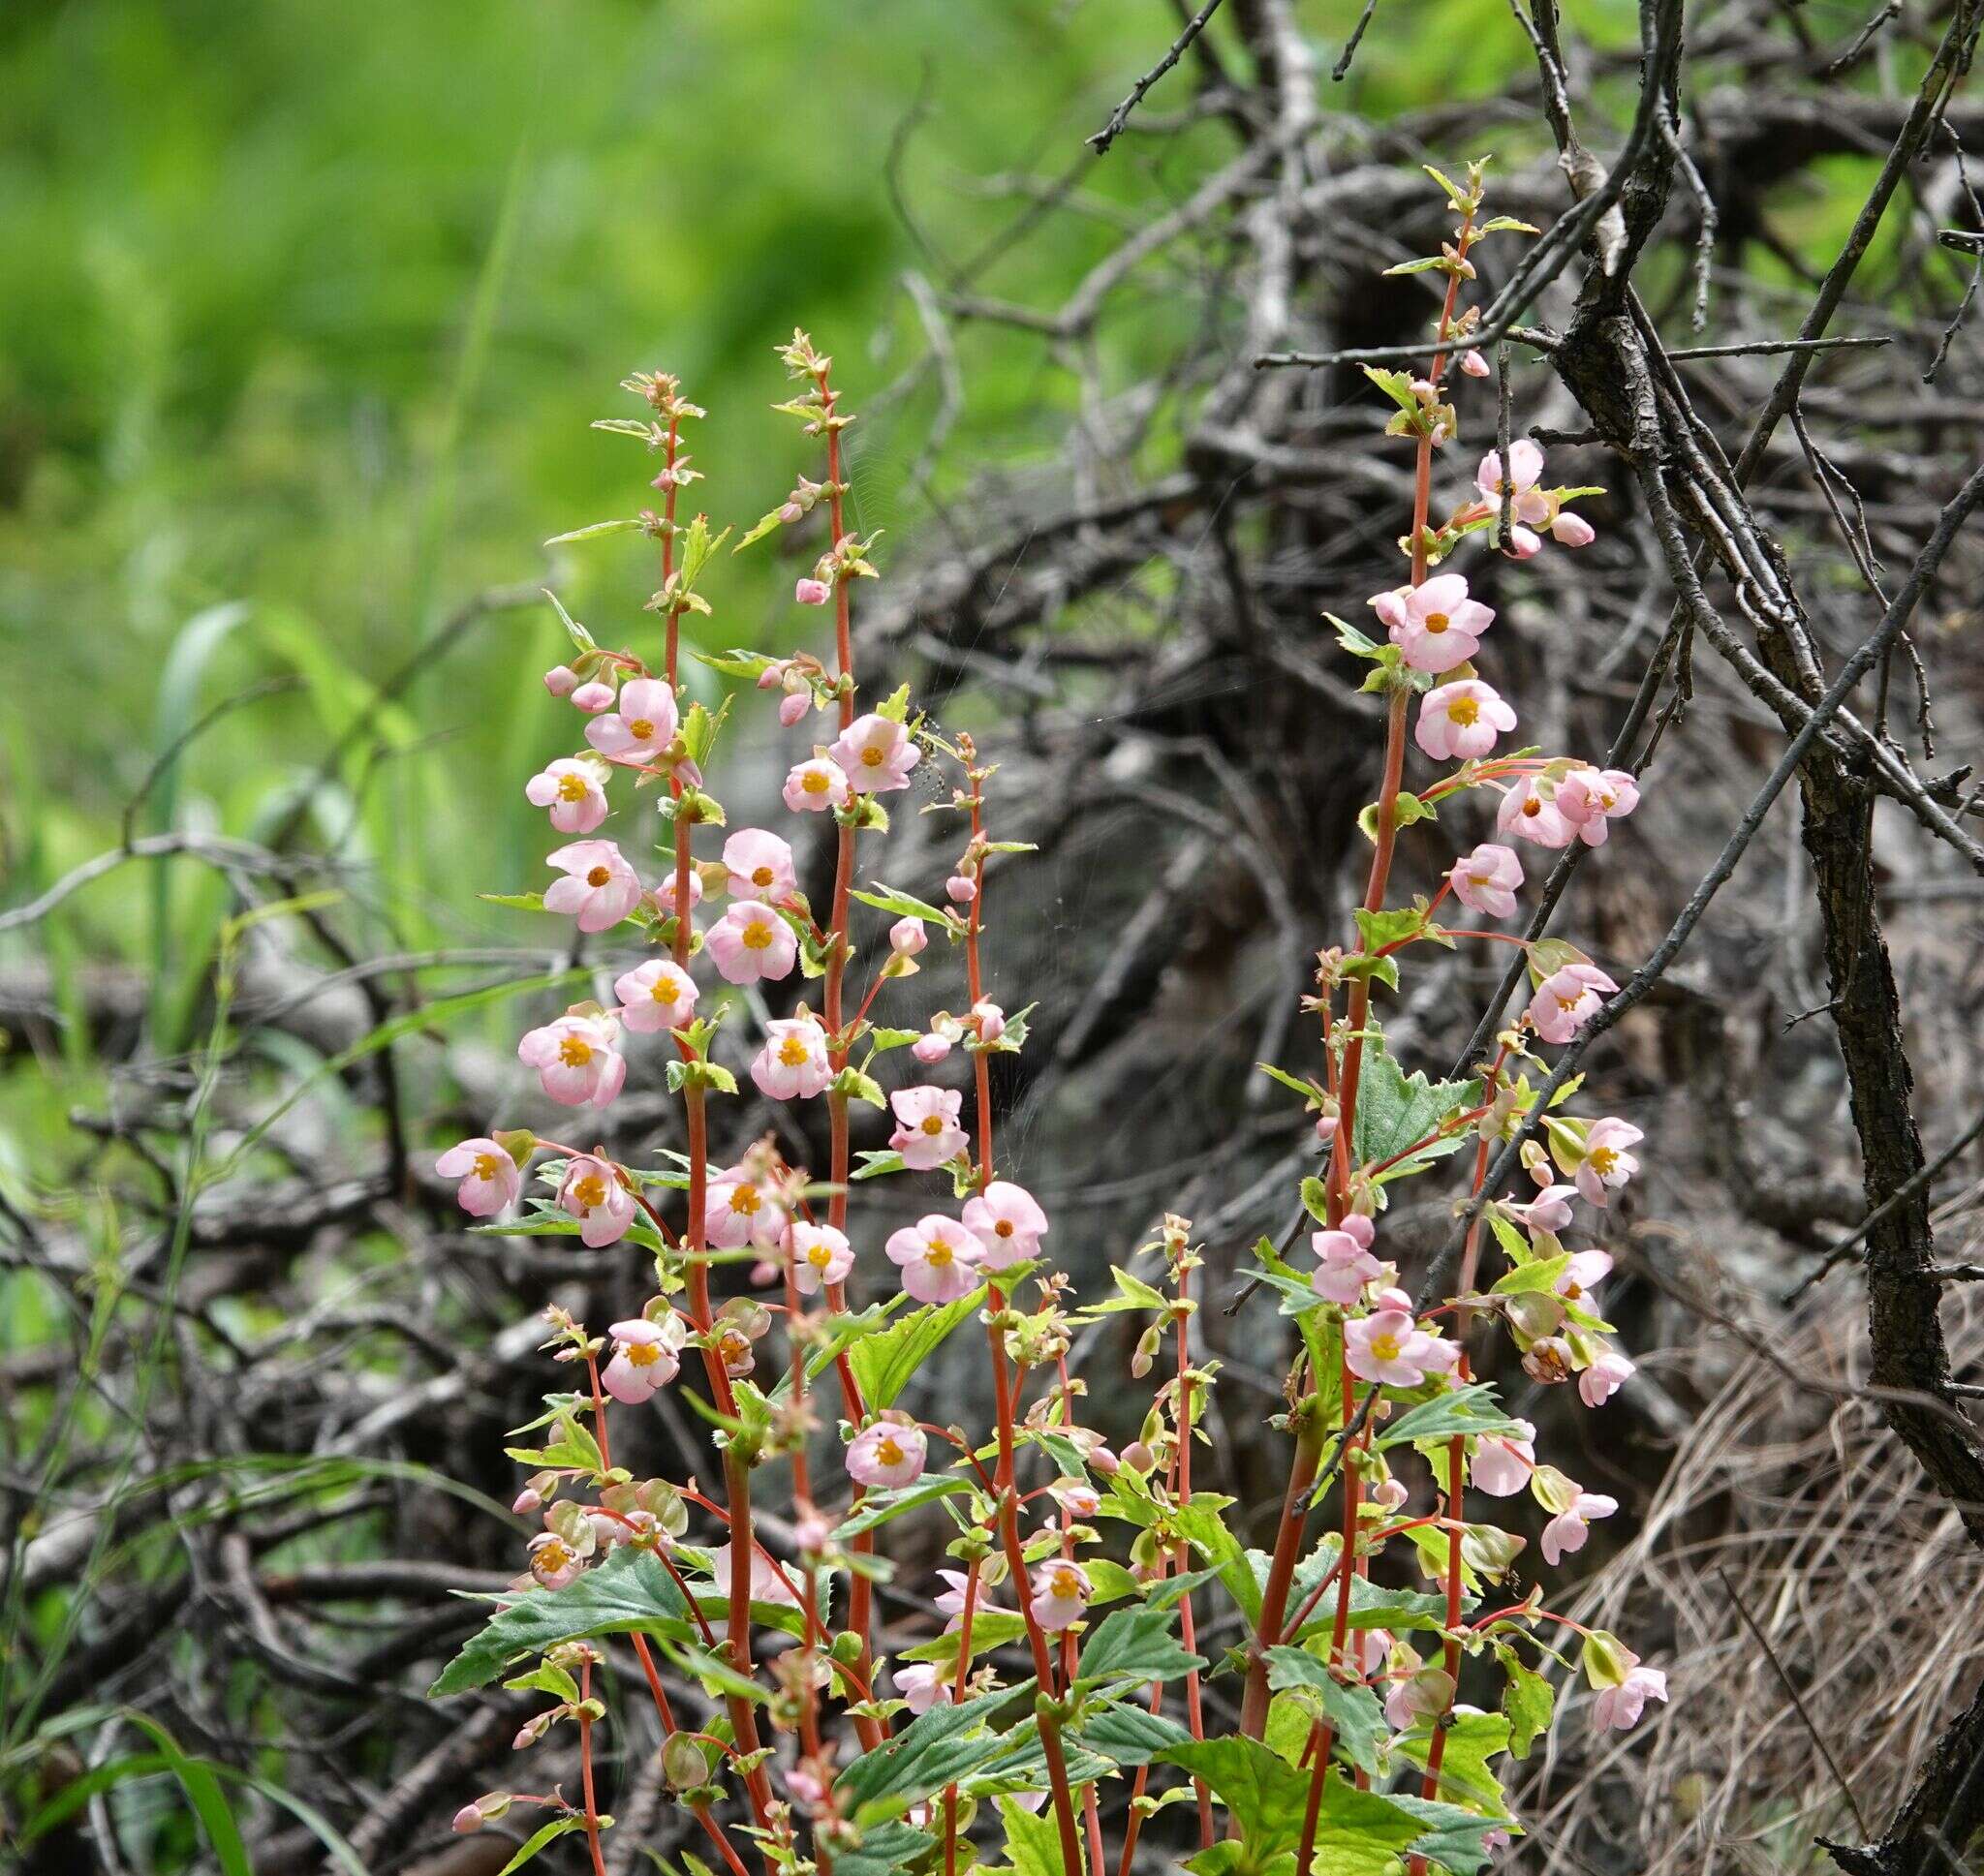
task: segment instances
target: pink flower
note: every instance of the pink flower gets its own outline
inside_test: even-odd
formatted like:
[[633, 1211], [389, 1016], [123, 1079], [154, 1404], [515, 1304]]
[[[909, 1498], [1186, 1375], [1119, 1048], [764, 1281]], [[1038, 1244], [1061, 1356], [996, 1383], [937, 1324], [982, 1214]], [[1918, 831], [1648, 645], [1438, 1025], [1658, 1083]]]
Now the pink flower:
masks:
[[977, 896], [976, 882], [969, 876], [961, 874], [950, 876], [946, 883], [946, 896], [956, 905], [969, 906]]
[[1407, 1731], [1418, 1723], [1438, 1720], [1451, 1703], [1455, 1682], [1442, 1668], [1422, 1667], [1394, 1683], [1383, 1704], [1386, 1720], [1396, 1731]]
[[[663, 913], [672, 916], [677, 912], [676, 896], [676, 876], [671, 867], [654, 890], [654, 901]], [[688, 875], [689, 890], [688, 895], [689, 907], [692, 910], [700, 904], [704, 896], [704, 889], [700, 874], [693, 868]]]
[[544, 1093], [560, 1105], [607, 1105], [619, 1092], [625, 1081], [626, 1061], [616, 1049], [616, 1024], [608, 1016], [567, 1016], [527, 1033], [518, 1044], [518, 1060], [539, 1070]]
[[516, 1201], [521, 1189], [522, 1172], [510, 1152], [491, 1138], [478, 1137], [460, 1142], [444, 1153], [436, 1162], [435, 1171], [441, 1178], [460, 1180], [456, 1196], [461, 1209], [473, 1216], [485, 1217], [499, 1213]]
[[795, 584], [794, 599], [797, 603], [816, 606], [827, 603], [831, 596], [830, 589], [826, 582], [816, 578], [807, 577], [798, 579]]
[[980, 1041], [987, 1044], [996, 1043], [1004, 1036], [1006, 1030], [1006, 1018], [1002, 1007], [988, 1000], [981, 999], [972, 1005], [971, 1018], [976, 1025]]
[[[761, 1552], [754, 1547], [750, 1561], [749, 1598], [752, 1602], [797, 1608], [799, 1604], [798, 1594], [781, 1570]], [[715, 1583], [714, 1599], [727, 1606], [730, 1584], [732, 1545], [728, 1542], [708, 1550], [709, 1567]], [[727, 1609], [711, 1618], [713, 1626], [728, 1639], [728, 1625]], [[707, 1594], [698, 1585], [698, 1600]]]
[[543, 675], [543, 686], [553, 697], [563, 698], [571, 696], [580, 683], [576, 672], [567, 665], [561, 664], [548, 669]]
[[1666, 1676], [1662, 1671], [1646, 1668], [1634, 1658], [1622, 1683], [1598, 1689], [1592, 1707], [1593, 1724], [1599, 1729], [1629, 1730], [1637, 1723], [1649, 1699], [1665, 1703], [1668, 1699]]
[[[1614, 1260], [1609, 1254], [1596, 1248], [1571, 1253], [1555, 1285], [1556, 1293], [1571, 1301], [1583, 1299], [1613, 1270]], [[1549, 1192], [1572, 1193], [1575, 1188], [1568, 1186], [1554, 1186], [1546, 1189], [1545, 1198]], [[1563, 1208], [1567, 1221], [1569, 1209], [1566, 1203]], [[1533, 1215], [1537, 1207], [1534, 1205], [1530, 1209]]]
[[1587, 964], [1570, 964], [1551, 973], [1538, 984], [1527, 1012], [1541, 1041], [1560, 1045], [1570, 1041], [1602, 1006], [1603, 998], [1619, 988], [1604, 972]]
[[598, 1248], [619, 1241], [632, 1223], [636, 1210], [635, 1196], [610, 1164], [593, 1155], [576, 1155], [568, 1162], [558, 1194], [558, 1203], [567, 1214], [580, 1221], [580, 1240], [589, 1247]]
[[1455, 894], [1466, 907], [1491, 917], [1508, 917], [1516, 911], [1515, 892], [1524, 884], [1524, 872], [1518, 855], [1509, 847], [1492, 843], [1483, 843], [1457, 859], [1447, 876]]
[[878, 714], [867, 714], [855, 720], [831, 746], [830, 754], [846, 774], [851, 787], [857, 792], [884, 792], [904, 788], [921, 753], [901, 723]]
[[905, 915], [891, 927], [888, 937], [891, 950], [901, 955], [912, 957], [918, 955], [925, 949], [928, 941], [923, 922], [918, 916]]
[[791, 973], [796, 958], [796, 938], [780, 914], [760, 901], [745, 900], [731, 906], [705, 936], [705, 943], [720, 974], [729, 983], [741, 985], [762, 980], [777, 981]]
[[1381, 1308], [1367, 1316], [1345, 1323], [1345, 1347], [1347, 1364], [1354, 1375], [1377, 1384], [1410, 1388], [1423, 1382], [1426, 1363], [1434, 1355], [1437, 1338], [1418, 1330], [1409, 1309]]
[[[1513, 485], [1512, 510], [1515, 518], [1534, 528], [1547, 524], [1551, 517], [1551, 501], [1536, 487], [1545, 465], [1542, 448], [1528, 438], [1512, 441], [1509, 451], [1510, 478]], [[1476, 486], [1483, 504], [1499, 516], [1504, 489], [1502, 457], [1499, 451], [1491, 450], [1482, 458], [1477, 471]]]
[[1422, 698], [1414, 735], [1419, 749], [1436, 760], [1472, 760], [1490, 753], [1499, 735], [1515, 729], [1517, 715], [1489, 685], [1472, 678], [1441, 684]]
[[1446, 671], [1473, 658], [1481, 635], [1494, 623], [1494, 611], [1470, 598], [1467, 579], [1459, 574], [1441, 574], [1415, 588], [1400, 589], [1391, 598], [1397, 600], [1398, 622], [1390, 625], [1389, 635], [1410, 668], [1428, 672]]
[[871, 1488], [893, 1490], [913, 1485], [925, 1470], [927, 1439], [921, 1430], [902, 1417], [884, 1416], [856, 1434], [846, 1456], [846, 1470], [856, 1483]]
[[1387, 1664], [1393, 1645], [1391, 1632], [1382, 1628], [1351, 1629], [1345, 1638], [1345, 1657], [1353, 1674], [1367, 1680], [1376, 1677]]
[[934, 1065], [946, 1060], [952, 1050], [952, 1041], [943, 1033], [933, 1030], [920, 1035], [911, 1046], [912, 1053], [917, 1061], [925, 1065]]
[[1638, 1160], [1628, 1150], [1645, 1138], [1642, 1130], [1619, 1119], [1608, 1117], [1593, 1123], [1585, 1138], [1585, 1154], [1574, 1177], [1580, 1193], [1591, 1203], [1601, 1208], [1608, 1205], [1610, 1192], [1624, 1187], [1638, 1169]]
[[640, 900], [642, 888], [636, 876], [612, 841], [577, 841], [556, 849], [546, 856], [546, 864], [566, 875], [544, 891], [543, 909], [560, 914], [575, 914], [579, 931], [590, 933], [604, 931], [621, 922]]
[[1477, 1490], [1490, 1496], [1500, 1498], [1512, 1496], [1526, 1489], [1535, 1467], [1534, 1426], [1523, 1419], [1514, 1423], [1522, 1430], [1515, 1436], [1482, 1435], [1470, 1465], [1470, 1482]]
[[780, 723], [789, 728], [796, 725], [804, 720], [812, 707], [812, 697], [809, 691], [790, 693], [781, 699], [778, 713]]
[[1010, 1182], [994, 1181], [966, 1203], [962, 1215], [964, 1224], [984, 1246], [979, 1268], [989, 1272], [1001, 1271], [1039, 1254], [1041, 1237], [1051, 1228], [1043, 1209], [1024, 1187]]
[[484, 1820], [479, 1804], [472, 1802], [460, 1807], [452, 1820], [451, 1829], [457, 1833], [469, 1833], [481, 1830]]
[[1551, 533], [1561, 545], [1570, 548], [1580, 548], [1590, 544], [1596, 538], [1596, 531], [1582, 516], [1567, 510], [1561, 510], [1551, 524]]
[[1608, 837], [1610, 819], [1629, 816], [1641, 799], [1635, 779], [1627, 771], [1576, 768], [1557, 786], [1557, 809], [1589, 846], [1602, 846]]
[[[562, 1589], [575, 1580], [582, 1568], [582, 1559], [560, 1536], [550, 1531], [542, 1531], [530, 1540], [530, 1572], [540, 1585], [548, 1590]], [[529, 1743], [521, 1734], [518, 1744]]]
[[586, 740], [600, 753], [617, 763], [653, 764], [674, 740], [678, 727], [677, 708], [671, 688], [662, 680], [642, 678], [630, 681], [621, 690], [617, 712], [597, 718], [586, 726]]
[[1326, 1229], [1312, 1233], [1311, 1246], [1320, 1260], [1311, 1278], [1312, 1286], [1327, 1301], [1347, 1307], [1356, 1304], [1366, 1285], [1378, 1278], [1385, 1268], [1368, 1248], [1368, 1236], [1363, 1244], [1348, 1229]]
[[1039, 1628], [1050, 1633], [1059, 1632], [1083, 1617], [1094, 1587], [1082, 1567], [1066, 1559], [1055, 1559], [1036, 1568], [1030, 1581], [1030, 1610]]
[[716, 1248], [736, 1249], [752, 1244], [767, 1251], [777, 1250], [787, 1226], [787, 1216], [766, 1188], [741, 1166], [717, 1175], [705, 1195], [704, 1233], [706, 1242]]
[[1399, 1480], [1387, 1477], [1370, 1486], [1367, 1492], [1367, 1500], [1388, 1511], [1395, 1511], [1406, 1503], [1410, 1494], [1407, 1487]]
[[984, 1252], [979, 1240], [960, 1223], [937, 1215], [927, 1215], [914, 1226], [892, 1232], [884, 1246], [886, 1256], [902, 1270], [902, 1287], [914, 1300], [923, 1303], [948, 1303], [968, 1294], [976, 1286], [976, 1267]]
[[951, 1704], [953, 1687], [938, 1664], [908, 1664], [892, 1669], [891, 1675], [897, 1689], [913, 1714], [919, 1715], [938, 1706]]
[[1546, 1523], [1540, 1542], [1545, 1560], [1554, 1567], [1566, 1554], [1578, 1552], [1586, 1544], [1589, 1522], [1612, 1516], [1618, 1509], [1617, 1500], [1606, 1494], [1590, 1492], [1579, 1490], [1569, 1506]]
[[833, 1077], [824, 1030], [812, 1018], [775, 1019], [767, 1025], [767, 1040], [751, 1063], [751, 1077], [760, 1092], [775, 1100], [815, 1097], [824, 1090]]
[[1482, 354], [1477, 349], [1470, 349], [1463, 354], [1460, 368], [1464, 374], [1476, 379], [1486, 378], [1491, 375], [1491, 367]]
[[915, 1085], [891, 1093], [890, 1103], [897, 1124], [889, 1145], [902, 1154], [906, 1167], [915, 1171], [934, 1170], [968, 1149], [970, 1140], [958, 1123], [961, 1101], [961, 1092], [929, 1085]]
[[723, 849], [723, 863], [728, 870], [728, 889], [735, 897], [778, 903], [790, 897], [795, 889], [793, 855], [789, 843], [766, 830], [746, 828], [728, 836]]
[[608, 813], [608, 802], [596, 765], [581, 758], [556, 758], [526, 784], [526, 798], [534, 807], [548, 808], [551, 826], [560, 833], [588, 834], [602, 824]]
[[815, 1294], [823, 1286], [843, 1283], [852, 1267], [855, 1255], [845, 1234], [836, 1228], [793, 1221], [789, 1232], [791, 1252], [794, 1287], [802, 1297]]
[[1572, 1221], [1571, 1202], [1578, 1196], [1575, 1185], [1563, 1184], [1547, 1184], [1528, 1206], [1505, 1202], [1503, 1210], [1533, 1233], [1561, 1234]]
[[823, 757], [817, 757], [795, 765], [790, 772], [782, 791], [785, 806], [792, 812], [822, 812], [846, 806], [852, 793], [846, 772], [835, 762]]
[[691, 975], [670, 959], [650, 959], [615, 979], [614, 992], [621, 1003], [617, 1013], [626, 1029], [635, 1033], [657, 1033], [686, 1027], [694, 1017], [698, 992]]
[[1497, 815], [1497, 831], [1551, 849], [1568, 846], [1575, 832], [1557, 805], [1552, 795], [1534, 775], [1519, 778], [1504, 791]]
[[1604, 1404], [1636, 1370], [1632, 1362], [1615, 1350], [1607, 1349], [1578, 1374], [1578, 1391], [1585, 1404], [1595, 1409]]
[[660, 1387], [672, 1380], [679, 1371], [679, 1356], [689, 1334], [685, 1319], [671, 1311], [660, 1322], [641, 1317], [613, 1323], [609, 1329], [615, 1352], [601, 1374], [601, 1385], [616, 1399], [629, 1404], [644, 1404]]
[[570, 700], [575, 708], [588, 715], [594, 715], [609, 709], [614, 704], [616, 693], [611, 685], [596, 680], [581, 685], [570, 694]]

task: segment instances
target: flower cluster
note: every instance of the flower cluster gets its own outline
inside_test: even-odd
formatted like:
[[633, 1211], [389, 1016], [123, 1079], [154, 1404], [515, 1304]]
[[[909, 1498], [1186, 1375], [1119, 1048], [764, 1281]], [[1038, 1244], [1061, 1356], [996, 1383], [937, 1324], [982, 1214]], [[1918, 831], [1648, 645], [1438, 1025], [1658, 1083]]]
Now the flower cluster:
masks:
[[[749, 1840], [776, 1871], [864, 1856], [957, 1862], [976, 1818], [1004, 1826], [1015, 1866], [1103, 1867], [1102, 1794], [1127, 1791], [1120, 1861], [1170, 1799], [1194, 1807], [1202, 1871], [1222, 1869], [1217, 1809], [1256, 1867], [1294, 1851], [1294, 1876], [1312, 1876], [1319, 1828], [1363, 1832], [1375, 1860], [1472, 1869], [1520, 1828], [1489, 1765], [1551, 1723], [1555, 1629], [1578, 1633], [1596, 1722], [1629, 1727], [1666, 1684], [1620, 1643], [1526, 1599], [1483, 1610], [1525, 1539], [1468, 1517], [1464, 1497], [1534, 1499], [1553, 1566], [1618, 1506], [1536, 1457], [1537, 1427], [1504, 1413], [1473, 1370], [1488, 1325], [1506, 1330], [1528, 1373], [1599, 1409], [1633, 1373], [1599, 1307], [1610, 1256], [1565, 1243], [1633, 1180], [1641, 1132], [1621, 1118], [1535, 1112], [1537, 1051], [1574, 1038], [1616, 985], [1571, 945], [1441, 924], [1447, 898], [1487, 920], [1513, 917], [1526, 881], [1520, 846], [1598, 846], [1638, 802], [1629, 773], [1501, 746], [1518, 715], [1473, 664], [1496, 618], [1461, 572], [1429, 570], [1476, 534], [1513, 560], [1594, 537], [1528, 441], [1490, 454], [1444, 524], [1429, 520], [1434, 453], [1459, 431], [1442, 381], [1476, 323], [1457, 302], [1483, 222], [1480, 170], [1448, 191], [1460, 217], [1429, 375], [1373, 374], [1419, 457], [1408, 580], [1370, 600], [1386, 639], [1338, 628], [1387, 708], [1386, 788], [1364, 820], [1375, 851], [1354, 946], [1319, 957], [1320, 1072], [1271, 1071], [1315, 1112], [1322, 1165], [1301, 1189], [1315, 1223], [1306, 1274], [1261, 1241], [1256, 1270], [1300, 1333], [1286, 1391], [1294, 1471], [1265, 1575], [1192, 1467], [1220, 1370], [1194, 1331], [1203, 1256], [1187, 1219], [1167, 1216], [1097, 1302], [1074, 1298], [1046, 1206], [994, 1153], [990, 1057], [1025, 1048], [1028, 1018], [986, 994], [989, 887], [1022, 843], [993, 837], [992, 765], [916, 714], [906, 692], [871, 699], [853, 671], [851, 594], [877, 569], [844, 518], [843, 411], [828, 360], [800, 333], [781, 354], [798, 390], [784, 406], [825, 456], [738, 544], [826, 521], [825, 541], [792, 597], [832, 613], [833, 656], [734, 652], [703, 661], [773, 697], [790, 749], [783, 827], [730, 827], [706, 777], [723, 716], [684, 701], [681, 623], [708, 611], [700, 580], [725, 536], [676, 518], [689, 406], [669, 377], [630, 379], [650, 415], [603, 423], [656, 452], [664, 507], [570, 538], [637, 532], [660, 546], [661, 661], [603, 646], [559, 608], [575, 651], [543, 681], [574, 713], [577, 743], [524, 784], [559, 838], [539, 907], [604, 940], [597, 993], [523, 1034], [516, 1053], [552, 1104], [606, 1109], [636, 1067], [679, 1095], [682, 1149], [644, 1165], [520, 1129], [460, 1141], [435, 1162], [482, 1229], [521, 1203], [524, 1228], [652, 1258], [652, 1296], [601, 1334], [553, 1307], [546, 1349], [576, 1380], [509, 1450], [530, 1472], [514, 1507], [529, 1527], [509, 1596], [439, 1683], [450, 1692], [498, 1676], [552, 1699], [518, 1740], [575, 1726], [584, 1801], [496, 1792], [462, 1809], [460, 1829], [541, 1803], [602, 1862], [592, 1750], [601, 1635], [624, 1633], [656, 1706], [666, 1788], [739, 1873]], [[1371, 1004], [1413, 945], [1522, 944], [1534, 995], [1465, 1082], [1407, 1084]], [[1474, 1173], [1459, 1283], [1429, 1309], [1384, 1252], [1388, 1188], [1472, 1145]], [[716, 1434], [717, 1484], [636, 1477], [613, 1461], [612, 1421], [691, 1384]], [[920, 768], [958, 833], [941, 891], [924, 900], [878, 883], [863, 861]], [[922, 1637], [877, 1655], [878, 1531], [910, 1517], [947, 1536]], [[1399, 830], [1481, 791], [1495, 828], [1407, 908], [1387, 905]], [[972, 1324], [982, 1334], [993, 1423], [976, 1433], [910, 1411], [916, 1370]], [[1150, 1385], [1135, 1436], [1111, 1446], [1070, 1364], [1083, 1330], [1129, 1337], [1131, 1379]], [[1195, 1623], [1212, 1595], [1245, 1625], [1243, 1710], [1230, 1738], [1209, 1737]], [[717, 1155], [711, 1126], [741, 1084], [726, 1054], [791, 1123]], [[672, 845], [651, 858], [614, 835], [616, 791], [652, 786]], [[934, 941], [961, 954], [966, 1008], [915, 1008], [918, 961]], [[885, 1236], [850, 1218], [851, 1193], [877, 1177], [926, 1186]], [[1413, 1553], [1437, 1593], [1379, 1592], [1372, 1565], [1394, 1543]], [[1492, 1151], [1522, 1129], [1531, 1195], [1485, 1190]], [[1468, 1663], [1504, 1681], [1499, 1712], [1457, 1702]], [[850, 1116], [866, 1105], [891, 1129], [855, 1168]], [[718, 1711], [700, 1730], [676, 1718], [669, 1686], [696, 1688]], [[1318, 1481], [1340, 1481], [1335, 1529], [1311, 1538]], [[816, 846], [832, 849], [823, 912], [802, 887]], [[1308, 1794], [1299, 1846], [1274, 1804], [1290, 1785]], [[1405, 788], [1406, 738], [1443, 772]], [[824, 1165], [794, 1164], [789, 1141], [824, 1138]], [[764, 1518], [770, 1477], [784, 1479], [785, 1516]], [[1161, 1710], [1170, 1681], [1183, 1683], [1182, 1720]]]

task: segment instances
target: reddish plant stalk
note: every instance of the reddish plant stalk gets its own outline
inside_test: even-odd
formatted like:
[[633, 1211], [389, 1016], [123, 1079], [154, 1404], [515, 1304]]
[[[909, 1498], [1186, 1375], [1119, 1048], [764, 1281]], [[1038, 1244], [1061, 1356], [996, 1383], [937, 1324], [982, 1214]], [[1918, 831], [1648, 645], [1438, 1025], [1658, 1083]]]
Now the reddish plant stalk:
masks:
[[595, 1876], [605, 1876], [601, 1845], [600, 1821], [596, 1799], [591, 1735], [593, 1722], [584, 1708], [590, 1698], [591, 1666], [588, 1662], [580, 1668], [579, 1689], [581, 1706], [577, 1719], [584, 1815], [584, 1828]]

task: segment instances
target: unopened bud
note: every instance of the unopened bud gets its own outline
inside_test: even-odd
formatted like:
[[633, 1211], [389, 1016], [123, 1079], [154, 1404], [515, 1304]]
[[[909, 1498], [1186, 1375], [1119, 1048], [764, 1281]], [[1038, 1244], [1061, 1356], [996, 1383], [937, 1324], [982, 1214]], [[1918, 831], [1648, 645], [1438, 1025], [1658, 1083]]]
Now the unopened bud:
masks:
[[810, 577], [797, 580], [794, 591], [795, 602], [805, 605], [824, 605], [830, 598], [830, 589], [825, 581]]
[[812, 699], [808, 693], [797, 692], [786, 695], [782, 700], [779, 711], [779, 721], [783, 726], [791, 727], [803, 721], [810, 711]]
[[543, 674], [543, 683], [547, 692], [554, 697], [568, 697], [578, 688], [578, 675], [569, 666], [560, 663]]

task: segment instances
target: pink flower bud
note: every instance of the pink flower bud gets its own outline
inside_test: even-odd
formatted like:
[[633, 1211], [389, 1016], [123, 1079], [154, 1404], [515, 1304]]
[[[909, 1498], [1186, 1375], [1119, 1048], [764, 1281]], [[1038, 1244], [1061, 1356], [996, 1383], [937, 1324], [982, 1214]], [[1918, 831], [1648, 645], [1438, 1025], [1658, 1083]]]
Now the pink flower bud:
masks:
[[470, 1833], [480, 1830], [484, 1822], [480, 1806], [472, 1802], [462, 1806], [453, 1817], [451, 1828], [456, 1833]]
[[596, 715], [610, 708], [615, 700], [615, 692], [611, 686], [598, 681], [593, 681], [582, 685], [571, 692], [571, 702], [579, 710], [590, 715]]
[[1103, 1445], [1098, 1445], [1087, 1455], [1087, 1462], [1092, 1469], [1105, 1477], [1113, 1476], [1119, 1468], [1121, 1461], [1113, 1450]]
[[534, 1743], [536, 1734], [534, 1726], [528, 1723], [517, 1732], [512, 1740], [512, 1750], [524, 1750]]
[[812, 699], [809, 693], [791, 693], [782, 699], [778, 713], [781, 724], [787, 727], [794, 726], [805, 719], [812, 707]]
[[1140, 1440], [1132, 1442], [1124, 1448], [1120, 1457], [1120, 1462], [1140, 1474], [1147, 1474], [1155, 1465], [1155, 1458], [1148, 1446]]
[[1508, 550], [1512, 558], [1524, 560], [1534, 556], [1541, 550], [1541, 539], [1529, 528], [1518, 524], [1511, 526], [1509, 532]]
[[560, 664], [545, 672], [542, 681], [547, 692], [554, 697], [569, 697], [578, 686], [579, 681], [576, 673], [568, 666]]
[[774, 661], [761, 671], [757, 680], [757, 689], [767, 690], [778, 688], [784, 681], [788, 665], [787, 661]]
[[970, 905], [977, 896], [977, 885], [970, 876], [961, 874], [952, 876], [946, 880], [946, 894], [953, 903], [962, 906]]
[[1471, 349], [1465, 353], [1461, 361], [1461, 369], [1468, 376], [1479, 379], [1491, 376], [1491, 367], [1479, 350]]
[[824, 605], [830, 598], [830, 589], [825, 582], [817, 578], [801, 578], [795, 583], [794, 596], [796, 602], [806, 605]]
[[932, 1030], [919, 1037], [912, 1046], [912, 1054], [919, 1062], [930, 1065], [943, 1061], [951, 1051], [952, 1045], [949, 1039]]
[[512, 1512], [521, 1516], [529, 1516], [541, 1509], [542, 1502], [542, 1493], [528, 1487], [519, 1492], [512, 1503]]
[[1564, 511], [1557, 516], [1551, 527], [1552, 536], [1562, 545], [1571, 548], [1580, 548], [1589, 544], [1596, 538], [1596, 530], [1580, 516], [1570, 511]]
[[922, 921], [914, 916], [905, 915], [890, 928], [889, 941], [892, 951], [907, 956], [915, 956], [927, 948], [927, 936]]
[[972, 1014], [976, 1020], [980, 1039], [987, 1043], [996, 1042], [1003, 1037], [1007, 1026], [1003, 1010], [1000, 1006], [987, 1000], [982, 1000], [974, 1004]]
[[1334, 1115], [1324, 1114], [1319, 1115], [1315, 1124], [1316, 1135], [1319, 1143], [1327, 1147], [1332, 1143], [1340, 1125], [1339, 1118]]
[[781, 507], [778, 512], [780, 520], [787, 525], [795, 523], [804, 518], [805, 508], [797, 501], [789, 501]]

